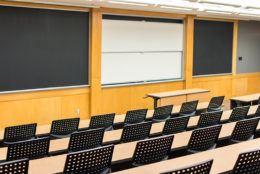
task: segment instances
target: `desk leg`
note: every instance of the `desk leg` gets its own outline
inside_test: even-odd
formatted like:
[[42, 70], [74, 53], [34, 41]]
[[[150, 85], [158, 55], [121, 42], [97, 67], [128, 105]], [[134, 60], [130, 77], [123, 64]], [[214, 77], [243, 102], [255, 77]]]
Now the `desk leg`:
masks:
[[230, 109], [232, 109], [236, 107], [237, 107], [237, 102], [233, 100], [230, 100]]
[[159, 98], [153, 98], [154, 100], [154, 108], [158, 107], [157, 106], [157, 103]]

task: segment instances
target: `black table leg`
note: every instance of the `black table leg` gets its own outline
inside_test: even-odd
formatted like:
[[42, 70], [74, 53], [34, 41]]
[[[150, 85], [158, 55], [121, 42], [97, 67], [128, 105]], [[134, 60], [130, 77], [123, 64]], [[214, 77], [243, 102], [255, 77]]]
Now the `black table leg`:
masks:
[[158, 107], [157, 106], [157, 103], [159, 98], [153, 98], [154, 100], [154, 108]]

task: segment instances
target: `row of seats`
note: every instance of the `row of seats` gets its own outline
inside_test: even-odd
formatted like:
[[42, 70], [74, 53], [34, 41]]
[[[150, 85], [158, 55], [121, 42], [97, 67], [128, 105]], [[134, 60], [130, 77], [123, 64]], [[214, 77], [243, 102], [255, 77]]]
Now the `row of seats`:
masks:
[[[30, 139], [34, 137], [36, 132], [37, 123], [30, 124], [16, 126], [6, 127], [5, 130], [3, 142], [8, 145], [14, 142]], [[70, 136], [71, 133], [77, 131], [78, 129], [80, 118], [73, 118], [69, 119], [54, 120], [52, 123], [50, 133], [51, 138], [62, 138]], [[107, 114], [95, 116], [92, 116], [90, 122], [89, 129], [103, 128], [108, 131], [113, 129], [113, 124], [115, 116], [115, 112], [110, 114]], [[144, 122], [145, 121], [148, 109], [139, 109], [137, 110], [132, 110], [127, 112], [125, 117], [124, 124], [125, 125]], [[152, 120], [154, 122], [160, 122], [165, 121], [171, 117], [171, 113], [174, 105], [169, 105], [155, 108]], [[191, 116], [195, 115], [198, 103], [198, 101], [189, 101], [191, 102], [186, 102], [182, 104], [179, 116]], [[216, 111], [220, 110], [225, 96], [219, 96], [217, 97], [213, 97], [210, 102], [208, 108], [208, 112], [212, 111]]]
[[[99, 128], [98, 129], [88, 130], [80, 132], [76, 132], [71, 134], [69, 143], [68, 152], [75, 151], [97, 147], [102, 145], [104, 134], [105, 128]], [[20, 157], [15, 153], [21, 154], [18, 149], [22, 150], [21, 147], [25, 147], [29, 146], [33, 148], [37, 148], [37, 153], [34, 153], [35, 157], [39, 158], [39, 154], [45, 154], [40, 157], [48, 156], [50, 137], [46, 137], [33, 140], [28, 141], [28, 140], [9, 144], [7, 156], [7, 160], [12, 160]], [[144, 139], [149, 138], [152, 122], [150, 121], [148, 122], [138, 123], [124, 126], [120, 142], [123, 143], [140, 140]], [[187, 127], [189, 116], [174, 118], [167, 120], [163, 129], [162, 135], [167, 135], [185, 131]], [[219, 124], [222, 113], [222, 111], [215, 112], [207, 113], [202, 113], [199, 120], [197, 128], [200, 128], [217, 125]], [[235, 121], [240, 120], [246, 118], [249, 107], [247, 106], [242, 107], [234, 108], [232, 112], [229, 121]], [[236, 138], [236, 135], [242, 135], [243, 131], [247, 133], [248, 129], [242, 130], [243, 124], [248, 127], [251, 121], [254, 127], [256, 122], [252, 122], [253, 119], [250, 120], [246, 120], [236, 123], [237, 126], [232, 134], [231, 139], [232, 141], [241, 140]], [[260, 112], [260, 104], [257, 110], [258, 114], [254, 116], [257, 116]], [[206, 132], [205, 137], [207, 136], [208, 132]], [[196, 129], [193, 133], [196, 133]], [[257, 128], [251, 127], [255, 129]], [[202, 132], [198, 133], [201, 134]]]
[[[260, 149], [256, 149], [258, 150], [252, 150], [248, 152], [246, 152], [240, 153], [237, 159], [232, 171], [228, 171], [221, 173], [224, 174], [242, 174], [246, 173], [251, 174], [258, 174], [260, 171]], [[213, 159], [209, 159], [209, 160], [201, 162], [197, 164], [174, 170], [162, 172], [161, 174], [197, 174], [195, 173], [202, 174], [209, 174], [212, 166], [213, 164]]]
[[[92, 149], [73, 152], [70, 152], [67, 156], [64, 169], [64, 173], [99, 173], [103, 172], [107, 173], [110, 169], [114, 146], [115, 145], [107, 145], [107, 146], [92, 148]], [[168, 159], [168, 156], [170, 152], [174, 137], [174, 135], [168, 135], [166, 136], [139, 141], [136, 146], [132, 161], [132, 166], [139, 166]], [[26, 141], [13, 144], [8, 147], [8, 151], [7, 160], [17, 160], [19, 161], [6, 162], [1, 164], [0, 170], [4, 168], [9, 171], [11, 167], [18, 165], [28, 166], [28, 159], [33, 159], [37, 156], [48, 156], [49, 138], [41, 138], [41, 139]], [[222, 125], [215, 125], [209, 127], [197, 129], [193, 131], [188, 144], [187, 151], [189, 153], [196, 153], [215, 148]], [[237, 122], [233, 131], [230, 142], [235, 143], [252, 139], [259, 121], [259, 117], [243, 120]], [[16, 170], [29, 170], [22, 167], [20, 167]], [[12, 163], [20, 163], [15, 165]]]

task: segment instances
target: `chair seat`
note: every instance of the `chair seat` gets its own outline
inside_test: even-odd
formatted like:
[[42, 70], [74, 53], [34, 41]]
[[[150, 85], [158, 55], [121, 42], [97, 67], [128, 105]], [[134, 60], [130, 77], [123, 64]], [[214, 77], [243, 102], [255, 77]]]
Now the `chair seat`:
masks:
[[[132, 163], [132, 166], [137, 167], [145, 165], [148, 165], [146, 164], [142, 164]], [[168, 160], [169, 156], [167, 154], [164, 158], [158, 161], [154, 161], [157, 162]]]
[[210, 112], [221, 111], [222, 107], [223, 106], [220, 106], [216, 108], [207, 108], [207, 112]]
[[233, 143], [237, 143], [250, 140], [254, 139], [254, 135], [252, 135], [249, 139], [245, 140], [235, 140], [231, 139], [229, 140]]
[[112, 125], [106, 128], [105, 127], [105, 131], [109, 131], [113, 130], [113, 126]]
[[[197, 153], [204, 151], [207, 151], [205, 150], [200, 151], [189, 149], [188, 148], [187, 152], [192, 154]], [[216, 144], [213, 145], [213, 146], [207, 149], [207, 150], [211, 150], [216, 148]]]
[[193, 111], [195, 112], [184, 114], [186, 113], [180, 113], [179, 116], [195, 116], [196, 115], [196, 111]]
[[58, 135], [52, 134], [49, 136], [53, 139], [60, 138], [66, 138], [70, 137], [71, 134], [62, 135]]
[[167, 117], [163, 119], [153, 119], [152, 121], [153, 123], [157, 123], [164, 122], [170, 118], [172, 117], [170, 116]]

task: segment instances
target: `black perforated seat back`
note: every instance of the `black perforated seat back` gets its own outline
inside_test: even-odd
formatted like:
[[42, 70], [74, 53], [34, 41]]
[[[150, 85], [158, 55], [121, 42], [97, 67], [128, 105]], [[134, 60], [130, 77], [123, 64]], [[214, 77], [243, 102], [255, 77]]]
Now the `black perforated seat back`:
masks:
[[112, 114], [108, 114], [93, 116], [91, 118], [89, 127], [90, 129], [103, 128], [107, 128], [113, 125], [115, 114], [116, 113], [110, 113]]
[[254, 134], [259, 121], [259, 118], [251, 118], [253, 119], [249, 119], [240, 121], [239, 120], [236, 124], [231, 136], [231, 140], [241, 141], [245, 141], [251, 138]]
[[222, 125], [215, 125], [217, 126], [213, 126], [204, 128], [197, 129], [193, 131], [188, 144], [188, 148], [189, 150], [198, 151], [204, 151], [209, 149], [213, 147], [216, 143], [221, 129]]
[[64, 169], [63, 173], [66, 174], [98, 174], [103, 172], [111, 167], [111, 163], [113, 151], [114, 149], [114, 145], [110, 145], [102, 147], [86, 150], [78, 152], [73, 152], [68, 154], [66, 160]]
[[135, 123], [139, 123], [145, 120], [147, 113], [148, 109], [137, 109], [139, 110], [135, 110], [127, 111], [125, 118], [124, 123], [131, 124]]
[[174, 118], [168, 119], [165, 123], [163, 130], [163, 134], [165, 135], [172, 134], [180, 132], [186, 131], [186, 130], [189, 120], [190, 117], [189, 116], [185, 116], [185, 117]]
[[173, 105], [168, 105], [164, 106], [158, 107], [154, 109], [153, 119], [164, 119], [170, 116], [171, 116], [172, 110], [173, 109]]
[[68, 150], [71, 151], [77, 151], [84, 150], [97, 147], [102, 145], [104, 134], [104, 130], [103, 128], [99, 128], [97, 129], [93, 129], [85, 131], [80, 132], [72, 133], [70, 137], [69, 147]]
[[229, 119], [229, 121], [234, 122], [232, 121], [237, 121], [242, 120], [247, 117], [247, 116], [250, 106], [244, 106], [240, 107], [237, 107], [233, 109]]
[[7, 161], [14, 160], [25, 158], [32, 159], [48, 156], [49, 146], [50, 142], [50, 138], [48, 137], [44, 137], [46, 138], [42, 138], [36, 139], [23, 141], [11, 144], [8, 146], [7, 155]]
[[250, 151], [248, 152], [240, 153], [238, 157], [235, 165], [232, 172], [234, 174], [259, 174], [260, 172], [260, 151], [259, 149], [257, 150]]
[[167, 136], [156, 138], [151, 139], [143, 141], [138, 142], [136, 146], [133, 158], [133, 163], [144, 165], [142, 164], [148, 164], [150, 163], [159, 161], [165, 158], [169, 153], [170, 152], [174, 136], [172, 134], [171, 136]]
[[78, 126], [79, 124], [80, 118], [69, 118], [71, 119], [66, 119], [54, 120], [52, 123], [50, 134], [53, 135], [68, 135], [78, 130]]
[[27, 140], [35, 137], [36, 129], [37, 124], [35, 123], [31, 124], [28, 124], [15, 126], [7, 127], [5, 128], [4, 137], [4, 142], [15, 142], [25, 140]]
[[128, 125], [124, 126], [123, 131], [121, 137], [121, 142], [128, 142], [140, 140], [144, 139], [149, 137], [150, 131], [151, 130], [152, 122], [143, 122], [145, 123], [140, 123]]
[[193, 165], [178, 169], [174, 170], [161, 173], [162, 174], [209, 174], [212, 166], [213, 160], [213, 159], [209, 160], [208, 160], [204, 162], [202, 162], [198, 164]]
[[221, 117], [223, 113], [223, 111], [219, 111], [215, 112], [211, 112], [203, 113], [201, 114], [199, 119], [198, 126], [199, 128], [211, 126], [219, 124]]

